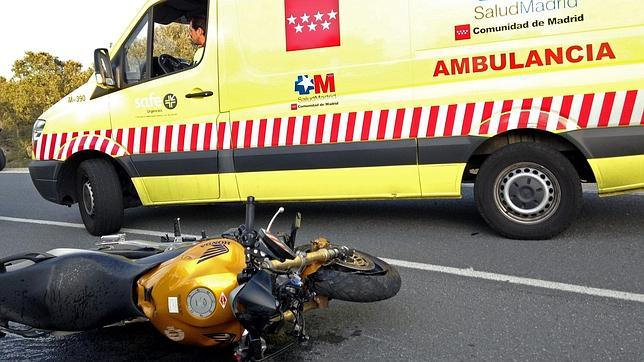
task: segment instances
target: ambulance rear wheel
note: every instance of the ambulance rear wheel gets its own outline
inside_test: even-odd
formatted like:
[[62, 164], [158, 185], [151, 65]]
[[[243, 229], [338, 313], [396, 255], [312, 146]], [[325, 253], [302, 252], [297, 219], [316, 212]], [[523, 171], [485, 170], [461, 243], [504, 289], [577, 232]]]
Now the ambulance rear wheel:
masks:
[[91, 159], [81, 163], [77, 172], [77, 198], [82, 219], [87, 230], [92, 235], [99, 236], [117, 232], [122, 226], [124, 212], [122, 191], [120, 182], [116, 172], [112, 164], [108, 161], [104, 159]]
[[477, 206], [480, 214], [493, 229], [503, 236], [514, 239], [550, 239], [568, 228], [580, 210], [582, 202], [582, 193], [580, 180], [576, 170], [569, 160], [559, 152], [542, 144], [532, 143], [518, 143], [506, 146], [493, 154], [484, 162], [479, 171], [474, 190]]

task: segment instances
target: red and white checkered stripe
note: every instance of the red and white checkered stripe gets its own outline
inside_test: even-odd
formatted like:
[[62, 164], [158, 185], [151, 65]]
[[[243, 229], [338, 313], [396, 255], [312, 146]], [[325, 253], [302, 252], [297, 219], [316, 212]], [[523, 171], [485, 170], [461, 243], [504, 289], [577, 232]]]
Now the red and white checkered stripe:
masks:
[[44, 135], [34, 151], [38, 160], [58, 159], [63, 161], [79, 151], [96, 150], [117, 157], [134, 154], [160, 153], [249, 148], [386, 140], [477, 135], [493, 135], [516, 129], [532, 128], [554, 132], [578, 129], [644, 125], [644, 92], [634, 90], [614, 92], [494, 101], [473, 103], [391, 109], [251, 120], [226, 123], [211, 123], [156, 126], [89, 132]]

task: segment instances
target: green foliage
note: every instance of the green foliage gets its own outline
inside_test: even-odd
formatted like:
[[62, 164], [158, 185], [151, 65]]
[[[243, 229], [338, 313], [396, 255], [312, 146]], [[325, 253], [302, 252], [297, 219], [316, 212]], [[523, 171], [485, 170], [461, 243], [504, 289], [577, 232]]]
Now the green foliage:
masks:
[[8, 139], [8, 144], [20, 149], [17, 153], [22, 154], [25, 147], [30, 141], [32, 124], [49, 107], [78, 87], [86, 82], [93, 72], [90, 68], [83, 71], [81, 64], [73, 60], [61, 61], [56, 56], [43, 52], [26, 52], [23, 58], [16, 60], [12, 68], [13, 77], [8, 80], [0, 76], [0, 127], [3, 131], [3, 136]]
[[[24, 57], [15, 61], [12, 68], [13, 76], [9, 79], [0, 76], [0, 127], [3, 131], [0, 135], [0, 146], [8, 152], [11, 166], [24, 166], [28, 161], [22, 156], [30, 153], [31, 131], [34, 122], [43, 112], [75, 89], [84, 84], [93, 73], [92, 69], [84, 69], [80, 63], [72, 60], [64, 61], [51, 54], [43, 52], [26, 52]], [[189, 40], [189, 30], [187, 24], [172, 23], [167, 25], [155, 24], [155, 40], [153, 45], [154, 57], [164, 53], [191, 61], [197, 47]], [[145, 59], [146, 39], [137, 39], [131, 46], [131, 53]]]
[[158, 56], [162, 54], [168, 54], [172, 56], [190, 61], [192, 60], [197, 48], [190, 40], [189, 35], [189, 24], [171, 23], [167, 25], [155, 24], [154, 33], [153, 55]]
[[[192, 43], [189, 37], [189, 24], [173, 23], [166, 25], [154, 23], [154, 32], [153, 56], [157, 57], [162, 54], [167, 54], [174, 57], [191, 61], [198, 47]], [[146, 29], [142, 29], [142, 35], [133, 40], [127, 51], [128, 59], [139, 59], [141, 64], [144, 60], [147, 47]]]

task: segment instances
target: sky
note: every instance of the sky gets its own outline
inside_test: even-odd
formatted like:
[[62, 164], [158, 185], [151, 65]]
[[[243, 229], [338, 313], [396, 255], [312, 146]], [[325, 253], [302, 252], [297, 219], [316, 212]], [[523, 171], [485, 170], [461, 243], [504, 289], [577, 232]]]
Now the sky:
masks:
[[0, 23], [0, 75], [10, 79], [12, 75], [11, 68], [15, 60], [22, 58], [26, 51], [44, 51], [56, 56], [63, 60], [78, 60], [87, 68], [93, 63], [93, 49], [104, 47], [109, 48], [110, 44], [117, 40], [145, 3], [144, 0], [28, 0], [2, 2], [2, 19]]

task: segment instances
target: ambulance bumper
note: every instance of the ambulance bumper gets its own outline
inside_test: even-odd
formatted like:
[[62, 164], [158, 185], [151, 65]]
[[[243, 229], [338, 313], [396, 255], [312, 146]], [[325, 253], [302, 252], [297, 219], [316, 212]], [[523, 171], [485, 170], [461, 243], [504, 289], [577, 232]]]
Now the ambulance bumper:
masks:
[[59, 192], [58, 183], [58, 179], [63, 163], [59, 161], [32, 161], [29, 167], [29, 171], [33, 184], [42, 197], [49, 201], [60, 204], [63, 204], [62, 197]]

